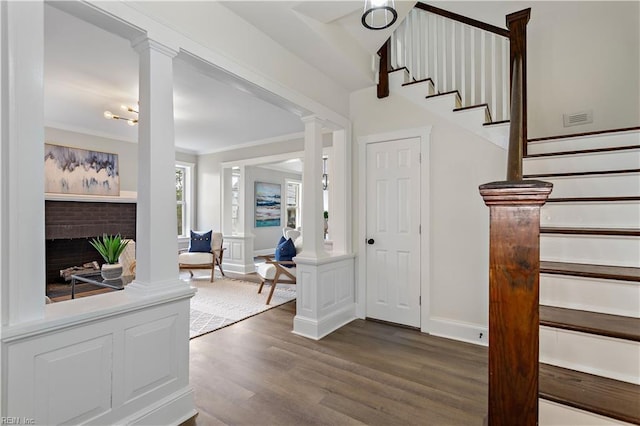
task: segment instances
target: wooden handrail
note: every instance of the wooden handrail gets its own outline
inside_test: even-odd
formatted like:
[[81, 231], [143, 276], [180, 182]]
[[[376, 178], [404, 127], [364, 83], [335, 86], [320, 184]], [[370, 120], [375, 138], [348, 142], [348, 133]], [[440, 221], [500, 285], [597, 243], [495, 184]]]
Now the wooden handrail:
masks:
[[502, 28], [467, 17], [426, 4], [419, 2], [418, 1], [414, 7], [419, 9], [439, 15], [462, 23], [471, 26], [490, 32], [494, 33], [507, 38], [510, 38], [509, 31]]
[[377, 88], [377, 94], [378, 100], [389, 96], [389, 78], [388, 76], [390, 65], [389, 49], [390, 45], [390, 37], [378, 51], [379, 59], [379, 78]]
[[511, 119], [507, 171], [507, 181], [522, 181], [522, 159], [526, 152], [527, 130], [527, 121], [526, 58], [526, 27], [530, 17], [530, 8], [507, 15], [506, 21], [510, 34], [510, 65], [511, 87]]

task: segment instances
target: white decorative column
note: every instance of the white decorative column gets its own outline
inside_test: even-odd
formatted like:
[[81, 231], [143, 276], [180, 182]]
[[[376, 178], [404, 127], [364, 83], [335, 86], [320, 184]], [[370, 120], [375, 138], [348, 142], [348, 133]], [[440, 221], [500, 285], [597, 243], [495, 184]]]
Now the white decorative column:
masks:
[[0, 2], [1, 52], [0, 62], [1, 92], [2, 97], [0, 129], [2, 134], [0, 148], [0, 295], [2, 327], [42, 318], [44, 314], [45, 276], [44, 177], [43, 157], [44, 153], [43, 45], [44, 29], [43, 3], [39, 1], [29, 2]]
[[[330, 254], [324, 250], [323, 229], [322, 170], [322, 122], [316, 116], [302, 118], [305, 125], [305, 145], [303, 183], [303, 250], [294, 259], [296, 263], [297, 287], [296, 313], [293, 332], [302, 336], [314, 339], [320, 339], [355, 318], [354, 277], [354, 255], [346, 251], [346, 239], [338, 236], [340, 252], [335, 250]], [[334, 174], [331, 178], [332, 189], [345, 184], [351, 180], [339, 180], [347, 174], [347, 165], [345, 161], [337, 161], [334, 166]], [[337, 226], [336, 232], [344, 234], [346, 227], [339, 225], [342, 213], [338, 213], [331, 226]], [[347, 206], [341, 207], [334, 206], [336, 211], [340, 211]], [[332, 205], [339, 203], [340, 199], [334, 199]], [[341, 155], [339, 150], [334, 156]], [[344, 169], [338, 171], [338, 166]]]
[[330, 225], [329, 229], [333, 245], [333, 252], [336, 254], [342, 254], [351, 253], [352, 249], [351, 244], [351, 180], [349, 172], [351, 163], [351, 150], [346, 130], [342, 129], [333, 132], [333, 154], [330, 160], [332, 165], [330, 177], [332, 182], [329, 187], [330, 193], [330, 212], [329, 219]]
[[324, 248], [322, 173], [322, 120], [315, 116], [301, 118], [305, 125], [304, 146], [303, 195], [302, 199], [303, 249], [298, 257], [309, 259], [323, 258], [329, 256]]
[[[243, 219], [238, 220], [237, 232], [225, 234], [224, 239], [225, 254], [223, 260], [223, 266], [229, 271], [244, 274], [255, 272], [255, 265], [253, 260], [254, 248], [253, 244], [254, 236], [250, 231], [254, 219], [253, 215], [247, 215], [247, 206], [253, 202], [253, 191], [249, 191], [247, 187], [248, 183], [246, 166], [240, 165], [240, 179], [238, 199], [239, 207], [238, 217]], [[232, 209], [224, 205], [223, 209]], [[224, 201], [226, 204], [226, 197]]]
[[233, 169], [229, 167], [221, 169], [221, 195], [222, 193], [221, 215], [222, 219], [221, 224], [221, 231], [225, 237], [233, 234], [232, 217], [232, 181]]
[[140, 55], [139, 70], [138, 176], [138, 183], [136, 253], [136, 280], [126, 289], [148, 292], [156, 292], [168, 290], [183, 285], [178, 279], [176, 214], [175, 187], [175, 154], [173, 98], [173, 60], [177, 51], [145, 37], [134, 41], [132, 45]]

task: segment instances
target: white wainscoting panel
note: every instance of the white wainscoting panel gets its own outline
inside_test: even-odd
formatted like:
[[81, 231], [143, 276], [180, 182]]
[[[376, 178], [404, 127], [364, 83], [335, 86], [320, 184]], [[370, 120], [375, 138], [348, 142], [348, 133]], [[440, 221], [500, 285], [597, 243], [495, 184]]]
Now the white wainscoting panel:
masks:
[[355, 318], [355, 294], [354, 259], [353, 255], [340, 255], [333, 257], [318, 259], [295, 258], [297, 266], [297, 285], [298, 297], [297, 312], [294, 322], [294, 333], [317, 340], [329, 334]]
[[[174, 351], [168, 351], [164, 348], [178, 345], [176, 337], [176, 315], [129, 328], [124, 333], [124, 345], [125, 350], [124, 355], [125, 385], [124, 394], [127, 401], [134, 399], [145, 393], [177, 378], [178, 371], [177, 360]], [[148, 362], [151, 358], [155, 362]]]
[[123, 291], [93, 296], [47, 306], [49, 318], [14, 331], [5, 329], [2, 339], [2, 351], [6, 354], [3, 375], [7, 397], [2, 415], [34, 419], [37, 424], [147, 424], [151, 418], [157, 424], [177, 424], [196, 414], [191, 387], [188, 382], [189, 340], [189, 305], [193, 290], [186, 287], [174, 293], [165, 293], [154, 296], [141, 296], [134, 292]]
[[36, 355], [34, 359], [35, 370], [34, 374], [36, 421], [46, 419], [53, 424], [68, 423], [81, 423], [106, 412], [111, 409], [111, 394], [112, 390], [111, 375], [112, 351], [112, 335], [99, 337]]

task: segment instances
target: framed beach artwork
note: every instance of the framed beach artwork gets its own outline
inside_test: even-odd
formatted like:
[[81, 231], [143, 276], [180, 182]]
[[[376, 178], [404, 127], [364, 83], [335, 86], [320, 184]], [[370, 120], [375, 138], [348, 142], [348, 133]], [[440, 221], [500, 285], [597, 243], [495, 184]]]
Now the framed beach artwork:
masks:
[[94, 151], [45, 143], [44, 165], [45, 169], [45, 193], [114, 196], [120, 196], [118, 158], [117, 154]]
[[261, 182], [255, 182], [255, 228], [264, 227], [280, 226], [281, 222], [281, 185]]

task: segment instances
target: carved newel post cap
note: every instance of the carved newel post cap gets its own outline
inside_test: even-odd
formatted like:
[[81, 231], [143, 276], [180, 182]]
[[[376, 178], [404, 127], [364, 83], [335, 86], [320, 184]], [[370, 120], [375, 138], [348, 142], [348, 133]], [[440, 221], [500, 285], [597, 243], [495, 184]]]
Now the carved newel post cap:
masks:
[[553, 188], [553, 183], [535, 180], [524, 180], [522, 181], [502, 181], [492, 182], [480, 185], [479, 190], [487, 206], [498, 205], [543, 205], [546, 201]]

